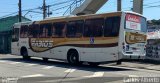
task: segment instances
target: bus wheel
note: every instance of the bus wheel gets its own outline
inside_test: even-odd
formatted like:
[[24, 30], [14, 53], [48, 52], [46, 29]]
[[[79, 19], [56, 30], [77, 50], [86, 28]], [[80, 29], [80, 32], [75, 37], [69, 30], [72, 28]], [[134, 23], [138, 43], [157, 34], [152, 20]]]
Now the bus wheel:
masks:
[[89, 62], [87, 63], [91, 66], [99, 66], [101, 64], [99, 63], [93, 62]]
[[21, 53], [21, 54], [23, 58], [23, 59], [27, 60], [30, 59], [30, 56], [28, 56], [28, 53], [26, 49], [24, 48], [22, 48]]
[[121, 59], [120, 61], [119, 59], [116, 64], [119, 65], [123, 64], [122, 63]]
[[68, 62], [73, 65], [79, 65], [80, 61], [79, 63], [79, 59], [78, 52], [74, 50], [72, 50], [68, 52], [67, 57]]
[[48, 58], [43, 58], [43, 61], [47, 62], [48, 60]]

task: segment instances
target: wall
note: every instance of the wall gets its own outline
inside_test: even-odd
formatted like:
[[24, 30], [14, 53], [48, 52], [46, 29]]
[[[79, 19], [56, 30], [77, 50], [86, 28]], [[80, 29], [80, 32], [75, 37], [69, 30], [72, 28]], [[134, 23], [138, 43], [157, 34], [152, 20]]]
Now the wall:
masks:
[[[11, 51], [11, 42], [12, 32], [12, 28], [13, 24], [18, 22], [18, 15], [14, 16], [13, 16], [5, 18], [0, 19], [0, 53], [10, 53]], [[26, 18], [22, 17], [22, 21], [24, 22], [25, 21], [32, 21]]]

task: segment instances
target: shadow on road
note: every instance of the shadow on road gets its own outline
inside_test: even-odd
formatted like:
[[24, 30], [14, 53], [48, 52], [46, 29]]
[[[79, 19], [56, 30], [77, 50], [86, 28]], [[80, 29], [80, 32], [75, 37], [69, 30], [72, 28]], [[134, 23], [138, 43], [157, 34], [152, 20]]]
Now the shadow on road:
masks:
[[160, 61], [152, 60], [147, 59], [143, 60], [124, 60], [124, 62], [131, 62], [141, 64], [149, 64], [156, 65], [160, 65]]
[[110, 72], [117, 71], [127, 71], [132, 70], [133, 72], [133, 69], [128, 69], [122, 68], [112, 67], [100, 66], [94, 67], [87, 65], [81, 65], [75, 66], [77, 65], [71, 65], [65, 62], [59, 61], [50, 60], [48, 61], [44, 61], [41, 59], [34, 59], [34, 58], [27, 60], [25, 60], [21, 58], [4, 58], [0, 59], [1, 60], [5, 60], [17, 62], [27, 63], [36, 64], [48, 66], [54, 66], [62, 68], [68, 68], [81, 70], [88, 71], [94, 71], [92, 72], [101, 71], [109, 71], [107, 72], [112, 71]]

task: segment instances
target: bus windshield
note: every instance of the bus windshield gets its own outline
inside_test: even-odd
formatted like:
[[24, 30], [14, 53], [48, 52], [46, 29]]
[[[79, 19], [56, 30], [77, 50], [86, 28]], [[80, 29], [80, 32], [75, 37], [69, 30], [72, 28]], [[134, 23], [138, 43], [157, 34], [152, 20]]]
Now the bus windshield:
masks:
[[147, 23], [145, 18], [137, 15], [131, 14], [126, 14], [126, 19], [125, 24], [126, 22], [125, 28], [127, 29], [136, 30], [142, 32], [146, 32], [147, 30]]

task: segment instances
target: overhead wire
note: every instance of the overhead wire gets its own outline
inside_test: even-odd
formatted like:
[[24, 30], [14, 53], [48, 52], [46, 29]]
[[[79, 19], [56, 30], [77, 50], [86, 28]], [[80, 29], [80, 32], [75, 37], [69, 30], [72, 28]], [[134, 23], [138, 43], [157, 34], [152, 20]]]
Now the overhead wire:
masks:
[[[54, 6], [60, 5], [70, 2], [75, 0], [68, 0], [66, 1], [57, 3], [48, 5], [49, 6], [51, 7]], [[35, 8], [22, 10], [22, 12], [35, 10], [40, 9], [42, 9], [42, 7], [37, 7]], [[13, 12], [11, 13], [0, 17], [0, 19], [3, 18], [13, 15], [18, 13], [18, 10], [17, 12]], [[63, 9], [64, 7], [68, 7], [66, 6], [59, 8], [53, 10], [55, 11], [56, 10]]]
[[143, 5], [145, 7], [143, 8], [148, 8], [159, 7], [160, 5], [152, 5], [155, 4], [160, 3], [160, 0], [159, 1], [151, 2], [152, 3], [147, 3]]
[[[160, 6], [160, 5], [154, 5], [152, 4], [159, 3], [160, 1], [160, 0], [158, 1], [152, 2], [144, 4], [144, 8], [159, 8]], [[52, 7], [55, 6], [64, 4], [68, 3], [72, 1], [76, 1], [74, 0], [66, 0], [68, 1], [58, 2], [60, 3], [49, 4], [48, 6]], [[31, 11], [36, 10], [40, 10], [43, 8], [41, 7], [37, 7], [35, 8], [34, 8], [22, 10], [22, 12]], [[55, 9], [50, 10], [52, 11], [55, 11], [63, 9], [67, 7], [69, 7], [69, 5], [64, 6], [60, 7], [59, 7]], [[5, 17], [13, 15], [18, 13], [18, 10], [17, 12], [13, 12], [11, 13], [0, 17], [0, 19]], [[6, 12], [1, 12], [4, 13], [8, 13]], [[129, 8], [130, 8], [130, 7], [129, 6]]]
[[160, 6], [160, 5], [153, 5], [155, 6], [150, 6], [144, 8], [159, 8]]

